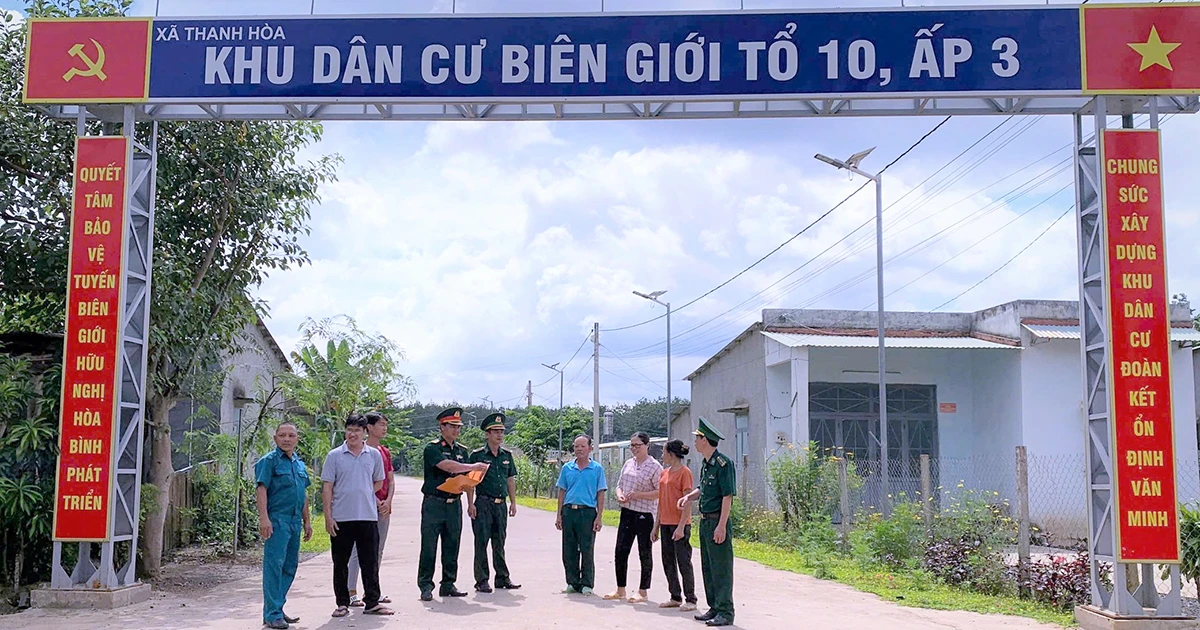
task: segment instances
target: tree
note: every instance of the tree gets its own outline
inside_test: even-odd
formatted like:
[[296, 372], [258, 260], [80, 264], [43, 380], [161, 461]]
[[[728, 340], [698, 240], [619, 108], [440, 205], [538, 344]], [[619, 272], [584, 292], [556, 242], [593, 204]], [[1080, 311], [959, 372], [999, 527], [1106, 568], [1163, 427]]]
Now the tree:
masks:
[[514, 410], [515, 423], [512, 433], [512, 442], [522, 450], [536, 468], [539, 480], [549, 455], [558, 449], [559, 437], [559, 416], [561, 412], [563, 452], [570, 453], [572, 440], [580, 434], [591, 435], [592, 417], [591, 411], [578, 407], [567, 407], [557, 411], [547, 409], [541, 406], [536, 405], [523, 410]]
[[[319, 433], [327, 436], [327, 448], [336, 445], [343, 431], [345, 419], [350, 413], [374, 410], [395, 409], [397, 401], [410, 396], [415, 392], [415, 385], [398, 371], [399, 362], [404, 358], [403, 350], [383, 335], [371, 335], [361, 330], [353, 318], [342, 315], [317, 321], [309, 319], [301, 326], [302, 336], [298, 350], [291, 353], [298, 370], [296, 374], [285, 375], [283, 383], [289, 397], [310, 416]], [[318, 339], [325, 342], [325, 354], [321, 353], [317, 345]]]
[[[161, 564], [163, 526], [172, 473], [170, 429], [167, 414], [183, 391], [196, 391], [195, 375], [211, 370], [235, 343], [237, 332], [266, 307], [249, 294], [270, 272], [304, 264], [308, 257], [299, 243], [321, 184], [333, 180], [339, 157], [326, 156], [309, 163], [298, 163], [295, 156], [303, 148], [321, 140], [322, 126], [307, 122], [212, 122], [163, 124], [159, 125], [155, 244], [148, 364], [147, 426], [150, 444], [149, 482], [157, 489], [142, 530], [144, 569], [155, 575]], [[19, 29], [0, 30], [0, 313], [7, 320], [41, 332], [62, 332], [64, 314], [69, 211], [75, 121], [54, 120], [20, 103], [25, 38]], [[128, 11], [131, 0], [41, 0], [27, 4], [31, 16], [120, 15]], [[150, 125], [137, 128], [138, 137], [147, 141]]]
[[[612, 411], [614, 415], [613, 426], [615, 439], [620, 440], [626, 439], [635, 432], [643, 431], [654, 437], [665, 437], [668, 433], [666, 413], [666, 396], [653, 399], [643, 398], [633, 405], [622, 404], [604, 408], [608, 411]], [[672, 406], [672, 413], [677, 412], [689, 403], [686, 399], [674, 398]]]

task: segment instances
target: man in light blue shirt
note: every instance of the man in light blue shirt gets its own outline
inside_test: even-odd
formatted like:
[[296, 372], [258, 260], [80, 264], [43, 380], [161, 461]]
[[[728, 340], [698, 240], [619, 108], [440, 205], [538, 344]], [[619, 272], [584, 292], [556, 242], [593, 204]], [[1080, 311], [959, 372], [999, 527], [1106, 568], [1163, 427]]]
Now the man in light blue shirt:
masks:
[[563, 532], [562, 552], [567, 585], [562, 593], [581, 593], [589, 596], [593, 592], [595, 571], [594, 556], [595, 535], [601, 530], [607, 485], [603, 466], [590, 459], [593, 445], [591, 436], [581, 435], [574, 440], [573, 447], [576, 458], [562, 467], [556, 484], [559, 489], [556, 528]]

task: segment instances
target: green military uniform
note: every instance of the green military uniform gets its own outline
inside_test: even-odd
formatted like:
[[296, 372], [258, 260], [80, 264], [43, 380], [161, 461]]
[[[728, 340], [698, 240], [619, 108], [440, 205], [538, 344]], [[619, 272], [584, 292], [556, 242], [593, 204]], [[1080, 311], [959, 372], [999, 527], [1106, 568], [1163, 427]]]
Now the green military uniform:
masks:
[[[505, 545], [508, 513], [506, 507], [508, 480], [518, 475], [512, 452], [500, 447], [497, 454], [492, 452], [486, 443], [483, 447], [472, 452], [469, 462], [489, 464], [489, 469], [474, 490], [476, 515], [472, 522], [474, 538], [474, 573], [476, 590], [490, 593], [487, 548], [491, 542], [495, 576], [495, 588], [520, 588], [517, 584], [512, 583], [505, 557]], [[488, 416], [480, 427], [486, 432], [496, 429], [504, 430], [504, 414], [496, 413]]]
[[[448, 479], [457, 475], [438, 468], [437, 464], [445, 460], [467, 463], [470, 452], [456, 441], [450, 445], [440, 438], [425, 446], [423, 453], [424, 479], [422, 490], [424, 497], [421, 510], [421, 546], [419, 558], [418, 585], [422, 593], [422, 599], [428, 601], [431, 597], [438, 542], [440, 537], [442, 552], [442, 577], [440, 585], [440, 596], [459, 596], [466, 595], [455, 588], [462, 524], [461, 494], [452, 494], [437, 488]], [[461, 408], [451, 408], [438, 415], [439, 423], [461, 426]]]
[[[734, 462], [721, 452], [715, 450], [711, 456], [703, 461], [699, 482], [699, 509], [702, 520], [700, 524], [700, 550], [704, 588], [709, 609], [708, 613], [695, 617], [711, 626], [731, 625], [734, 619], [733, 586], [733, 540], [726, 522], [726, 537], [721, 544], [714, 543], [714, 536], [720, 517], [724, 496], [736, 496], [736, 474]], [[724, 438], [702, 416], [699, 420], [699, 429], [694, 433], [716, 442]]]

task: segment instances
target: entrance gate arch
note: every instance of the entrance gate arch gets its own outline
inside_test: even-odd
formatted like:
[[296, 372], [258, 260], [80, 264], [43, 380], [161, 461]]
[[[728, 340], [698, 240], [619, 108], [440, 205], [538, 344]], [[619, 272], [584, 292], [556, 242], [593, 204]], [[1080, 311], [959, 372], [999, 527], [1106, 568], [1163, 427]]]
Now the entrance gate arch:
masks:
[[[1158, 121], [1161, 115], [1200, 112], [1200, 57], [1189, 48], [1200, 44], [1200, 6], [1150, 4], [922, 9], [803, 10], [547, 15], [429, 15], [369, 17], [30, 19], [24, 101], [54, 116], [79, 121], [71, 263], [68, 323], [55, 520], [52, 588], [118, 589], [135, 583], [154, 208], [155, 141], [136, 143], [133, 125], [144, 121], [231, 120], [443, 121], [454, 120], [606, 120], [887, 116], [1069, 115], [1073, 117], [1089, 524], [1093, 606], [1119, 615], [1181, 615], [1178, 524], [1176, 515]], [[115, 238], [119, 283], [87, 266], [104, 236]], [[117, 148], [83, 135], [88, 119], [121, 124]], [[1169, 590], [1162, 596], [1155, 587], [1155, 564], [1169, 565]], [[1135, 479], [1157, 482], [1158, 492], [1125, 493]], [[84, 356], [105, 350], [115, 356], [105, 370]], [[75, 566], [64, 566], [63, 544], [80, 544]], [[1111, 589], [1099, 577], [1101, 563], [1114, 565]], [[91, 562], [91, 544], [100, 544], [100, 567]], [[1134, 115], [1146, 115], [1147, 123], [1134, 130]]]

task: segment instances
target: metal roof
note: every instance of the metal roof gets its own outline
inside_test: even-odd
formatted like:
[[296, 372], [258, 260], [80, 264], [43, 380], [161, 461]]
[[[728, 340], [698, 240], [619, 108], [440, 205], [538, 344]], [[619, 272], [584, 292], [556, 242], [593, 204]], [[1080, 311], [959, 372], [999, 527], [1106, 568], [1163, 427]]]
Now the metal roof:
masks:
[[[966, 336], [900, 337], [885, 336], [885, 348], [931, 349], [998, 349], [1019, 350], [1019, 347], [1007, 345]], [[804, 334], [763, 332], [763, 336], [790, 347], [808, 347], [875, 348], [878, 344], [876, 335], [863, 336]]]
[[[1079, 326], [1046, 325], [1038, 324], [1023, 324], [1023, 327], [1036, 337], [1042, 339], [1080, 339]], [[1170, 336], [1172, 342], [1200, 342], [1200, 331], [1193, 328], [1172, 328]]]

